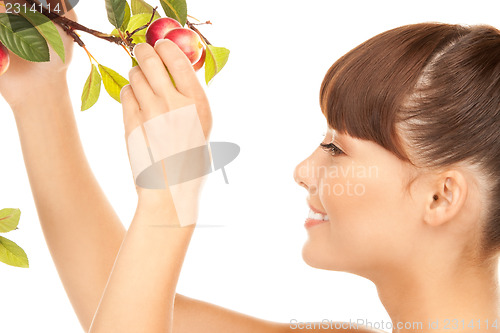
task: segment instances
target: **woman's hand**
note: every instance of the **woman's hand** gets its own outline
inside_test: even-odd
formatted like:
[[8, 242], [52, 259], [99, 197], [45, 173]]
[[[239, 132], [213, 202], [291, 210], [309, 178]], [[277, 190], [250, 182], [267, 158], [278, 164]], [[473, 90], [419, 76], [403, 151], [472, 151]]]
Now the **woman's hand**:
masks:
[[[70, 35], [68, 35], [58, 24], [54, 24], [59, 32], [63, 42], [65, 50], [65, 62], [63, 63], [61, 59], [49, 44], [50, 58], [50, 62], [32, 62], [24, 59], [9, 51], [10, 61], [10, 65], [8, 69], [0, 78], [0, 93], [14, 110], [16, 106], [26, 102], [27, 95], [32, 99], [54, 98], [61, 94], [58, 91], [58, 86], [61, 82], [65, 83], [67, 69], [72, 59], [73, 47], [74, 41]], [[77, 15], [73, 9], [62, 15], [74, 21], [77, 21]], [[25, 3], [25, 1], [19, 0], [5, 0], [5, 3]], [[48, 0], [47, 2], [53, 7], [60, 0]], [[0, 5], [0, 13], [5, 13], [6, 8]]]
[[[126, 141], [131, 132], [148, 120], [171, 111], [194, 104], [197, 112], [198, 118], [202, 128], [204, 138], [207, 143], [212, 127], [212, 117], [207, 97], [188, 59], [176, 44], [169, 40], [162, 40], [153, 47], [146, 43], [138, 44], [135, 48], [134, 53], [140, 66], [133, 67], [129, 73], [130, 85], [124, 86], [121, 93]], [[172, 194], [170, 190], [148, 189], [136, 186], [139, 198], [139, 205], [144, 204], [150, 207], [159, 208], [165, 205], [165, 200], [171, 200]], [[187, 195], [182, 202], [190, 202], [194, 207], [203, 181], [190, 189], [188, 185], [189, 191], [181, 190], [182, 195]], [[180, 131], [175, 143], [177, 145], [187, 142], [195, 133], [184, 133]], [[172, 76], [176, 86], [174, 86], [169, 76], [168, 71]], [[187, 128], [194, 127], [189, 124], [185, 124]], [[175, 142], [171, 142], [166, 144], [171, 146]]]

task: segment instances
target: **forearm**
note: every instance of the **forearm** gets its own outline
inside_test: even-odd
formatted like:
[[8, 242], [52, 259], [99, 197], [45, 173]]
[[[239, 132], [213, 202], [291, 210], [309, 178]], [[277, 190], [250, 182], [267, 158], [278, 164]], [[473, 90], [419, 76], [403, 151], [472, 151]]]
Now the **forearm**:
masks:
[[195, 225], [180, 227], [172, 201], [166, 201], [160, 210], [153, 206], [138, 204], [138, 208], [121, 247], [100, 304], [93, 321], [89, 333], [137, 332], [160, 333], [172, 332], [175, 295], [175, 290], [182, 265]]
[[124, 236], [125, 230], [96, 180], [86, 159], [79, 137], [67, 86], [65, 79], [61, 79], [59, 85], [50, 85], [50, 91], [43, 92], [28, 96], [26, 102], [14, 109], [24, 160], [40, 222], [49, 249], [68, 296], [84, 329], [88, 330]]

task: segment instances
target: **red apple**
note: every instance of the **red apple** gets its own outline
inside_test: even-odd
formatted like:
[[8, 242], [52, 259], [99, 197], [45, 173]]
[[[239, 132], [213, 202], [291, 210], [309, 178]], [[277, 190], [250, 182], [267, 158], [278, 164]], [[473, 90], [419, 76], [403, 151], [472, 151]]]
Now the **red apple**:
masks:
[[183, 28], [174, 28], [166, 33], [164, 38], [173, 41], [184, 53], [188, 58], [192, 64], [196, 64], [200, 59], [204, 50], [204, 46], [198, 34], [191, 29]]
[[206, 53], [205, 47], [202, 52], [202, 53], [201, 57], [199, 61], [193, 65], [193, 69], [196, 71], [197, 71], [203, 67], [205, 61]]
[[8, 50], [0, 41], [0, 75], [4, 74], [7, 70], [9, 66], [10, 63], [10, 59]]
[[149, 26], [146, 32], [146, 42], [152, 46], [154, 46], [157, 40], [163, 39], [167, 32], [172, 29], [182, 27], [182, 26], [177, 20], [167, 17], [159, 18], [152, 22]]

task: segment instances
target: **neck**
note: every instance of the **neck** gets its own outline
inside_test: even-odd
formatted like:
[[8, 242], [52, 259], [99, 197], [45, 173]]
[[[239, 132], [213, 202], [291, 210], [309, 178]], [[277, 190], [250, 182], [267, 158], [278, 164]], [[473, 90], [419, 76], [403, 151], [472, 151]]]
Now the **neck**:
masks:
[[[459, 265], [452, 263], [445, 265], [428, 264], [424, 266], [411, 265], [416, 269], [410, 269], [406, 267], [404, 272], [399, 272], [391, 276], [372, 280], [376, 284], [380, 299], [392, 320], [393, 328], [393, 333], [416, 332], [422, 332], [437, 333], [500, 332], [498, 273], [497, 262], [492, 264], [482, 266], [484, 267]], [[397, 323], [401, 323], [399, 328]]]

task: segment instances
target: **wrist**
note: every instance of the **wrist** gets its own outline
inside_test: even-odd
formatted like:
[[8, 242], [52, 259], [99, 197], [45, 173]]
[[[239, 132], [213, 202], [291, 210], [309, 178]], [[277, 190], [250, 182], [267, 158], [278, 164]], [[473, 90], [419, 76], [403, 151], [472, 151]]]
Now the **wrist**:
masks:
[[27, 93], [24, 94], [17, 99], [8, 101], [9, 104], [15, 116], [25, 114], [31, 114], [45, 108], [50, 109], [65, 107], [69, 104], [71, 105], [66, 75], [62, 75], [47, 81], [42, 84], [34, 84], [30, 87], [37, 87], [35, 88], [27, 88]]
[[136, 214], [144, 215], [145, 214], [149, 216], [149, 220], [154, 221], [150, 224], [162, 225], [166, 224], [176, 226], [187, 226], [196, 224], [198, 213], [198, 196], [193, 196], [192, 193], [184, 195], [177, 192], [174, 198], [169, 190], [149, 190], [138, 187], [139, 197], [136, 212]]

